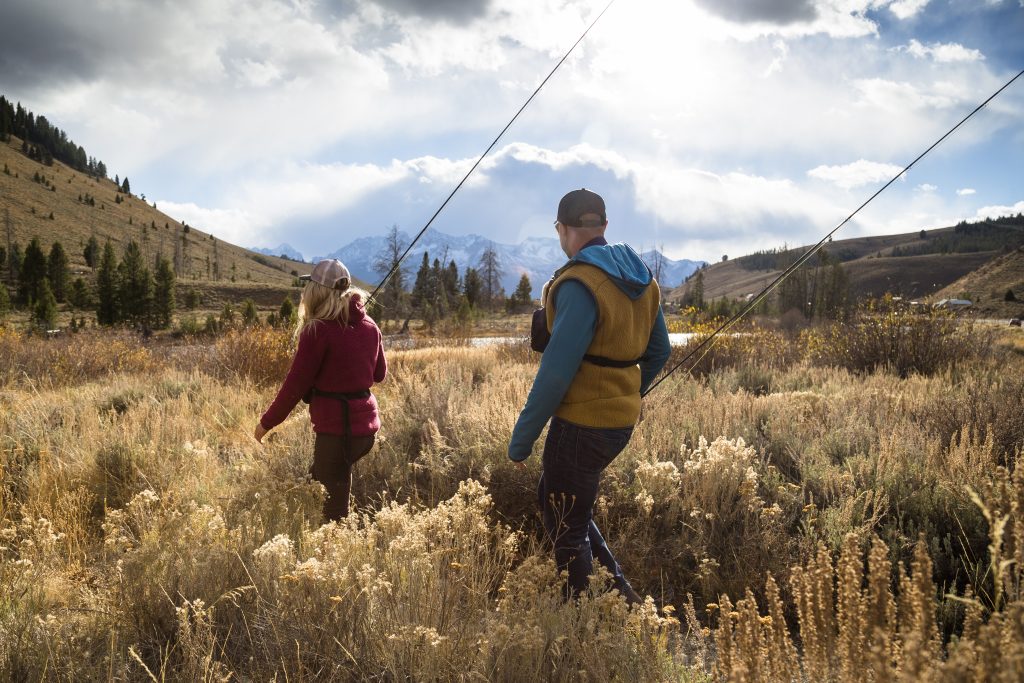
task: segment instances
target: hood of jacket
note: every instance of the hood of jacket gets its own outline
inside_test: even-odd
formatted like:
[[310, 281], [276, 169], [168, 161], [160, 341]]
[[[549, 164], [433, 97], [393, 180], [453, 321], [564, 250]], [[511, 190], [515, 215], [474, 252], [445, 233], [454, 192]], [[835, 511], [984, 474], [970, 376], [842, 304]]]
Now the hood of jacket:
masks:
[[653, 276], [649, 268], [632, 248], [622, 243], [586, 246], [573, 257], [572, 262], [588, 264], [602, 269], [622, 291], [634, 300], [640, 297], [653, 280]]
[[349, 301], [349, 325], [354, 325], [359, 323], [366, 318], [366, 314], [364, 305], [360, 296], [354, 294]]

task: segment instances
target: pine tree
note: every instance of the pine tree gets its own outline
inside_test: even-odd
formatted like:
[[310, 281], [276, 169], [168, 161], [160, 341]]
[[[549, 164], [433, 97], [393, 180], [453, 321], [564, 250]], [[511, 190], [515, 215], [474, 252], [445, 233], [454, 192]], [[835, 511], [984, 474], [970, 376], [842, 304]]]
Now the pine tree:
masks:
[[50, 281], [54, 297], [59, 302], [65, 302], [68, 292], [68, 282], [70, 278], [69, 263], [68, 258], [60, 242], [54, 242], [51, 248], [47, 265], [47, 275]]
[[278, 314], [279, 323], [283, 326], [291, 326], [296, 324], [296, 319], [297, 315], [295, 307], [291, 299], [286, 296], [281, 305]]
[[72, 282], [68, 296], [68, 300], [73, 308], [81, 310], [88, 308], [90, 304], [90, 299], [88, 289], [83, 279], [79, 277]]
[[702, 270], [698, 270], [693, 279], [693, 281], [688, 290], [687, 303], [698, 310], [703, 310], [705, 306], [704, 291], [704, 279]]
[[115, 252], [109, 240], [104, 245], [103, 253], [97, 276], [97, 322], [102, 325], [114, 325], [122, 319], [118, 300], [119, 282]]
[[44, 277], [39, 287], [38, 297], [33, 306], [32, 313], [32, 324], [40, 330], [45, 331], [54, 328], [56, 324], [57, 308], [57, 302], [50, 286], [48, 278]]
[[443, 279], [445, 292], [449, 301], [454, 302], [460, 297], [460, 285], [458, 268], [453, 258], [449, 263]]
[[0, 283], [0, 321], [4, 320], [10, 311], [10, 299], [6, 285]]
[[243, 302], [242, 313], [242, 322], [244, 327], [252, 327], [258, 325], [259, 321], [258, 314], [254, 301], [251, 299], [247, 299]]
[[19, 243], [15, 242], [11, 246], [8, 256], [7, 265], [8, 269], [9, 281], [13, 286], [19, 278], [23, 260], [23, 254]]
[[175, 276], [169, 261], [161, 255], [157, 261], [155, 283], [154, 308], [154, 327], [158, 329], [165, 329], [170, 327], [176, 306], [175, 295]]
[[130, 185], [127, 175], [121, 183], [121, 191], [125, 194], [130, 195], [131, 193]]
[[100, 248], [95, 236], [90, 236], [83, 253], [87, 266], [91, 268], [95, 268], [99, 262], [99, 260], [101, 255]]
[[222, 309], [219, 324], [219, 329], [225, 329], [229, 328], [233, 325], [235, 318], [235, 314], [231, 305], [226, 303]]
[[447, 317], [451, 305], [445, 284], [445, 278], [448, 271], [441, 266], [440, 260], [435, 258], [432, 265], [430, 273], [430, 285], [429, 289], [431, 297], [435, 303], [435, 310], [438, 317], [442, 319]]
[[784, 314], [791, 310], [797, 310], [806, 318], [809, 312], [808, 299], [808, 280], [807, 269], [801, 267], [781, 282], [778, 288], [778, 309], [780, 314]]
[[467, 267], [463, 280], [463, 294], [468, 304], [472, 308], [477, 308], [482, 302], [482, 295], [483, 283], [477, 270], [471, 267]]
[[532, 300], [532, 286], [527, 273], [523, 273], [515, 290], [509, 300], [509, 311], [516, 312], [530, 307]]
[[503, 274], [497, 252], [491, 243], [481, 256], [478, 268], [481, 281], [484, 307], [491, 309], [503, 303], [498, 299], [503, 298], [500, 281]]
[[41, 291], [42, 281], [47, 275], [47, 264], [45, 255], [41, 248], [38, 238], [33, 238], [25, 251], [18, 278], [17, 300], [19, 305], [29, 307], [36, 301]]
[[424, 252], [421, 264], [417, 272], [415, 281], [411, 295], [411, 304], [414, 311], [423, 316], [426, 306], [431, 304], [432, 300], [429, 282], [431, 275], [428, 252]]
[[118, 269], [118, 278], [119, 282], [118, 295], [123, 318], [128, 321], [146, 326], [150, 324], [152, 310], [154, 290], [154, 282], [149, 270], [144, 265], [141, 250], [137, 242], [133, 240], [128, 243]]

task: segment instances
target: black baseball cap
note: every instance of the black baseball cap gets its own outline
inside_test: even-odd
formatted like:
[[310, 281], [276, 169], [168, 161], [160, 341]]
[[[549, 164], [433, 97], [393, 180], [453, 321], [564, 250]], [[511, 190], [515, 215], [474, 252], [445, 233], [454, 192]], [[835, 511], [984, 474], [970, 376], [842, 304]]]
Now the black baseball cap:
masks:
[[[571, 191], [562, 197], [558, 207], [557, 218], [558, 222], [571, 227], [601, 227], [607, 224], [606, 210], [604, 201], [601, 196], [585, 188]], [[599, 220], [594, 218], [593, 215], [599, 216]], [[588, 214], [592, 214], [584, 219]]]

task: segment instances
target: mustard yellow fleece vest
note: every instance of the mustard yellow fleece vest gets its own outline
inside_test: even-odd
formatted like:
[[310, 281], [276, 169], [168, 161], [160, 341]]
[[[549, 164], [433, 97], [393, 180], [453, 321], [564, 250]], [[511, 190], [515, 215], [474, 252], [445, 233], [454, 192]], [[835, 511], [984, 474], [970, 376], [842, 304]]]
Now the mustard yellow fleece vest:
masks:
[[[576, 279], [590, 290], [597, 304], [598, 315], [593, 340], [585, 353], [617, 360], [630, 360], [640, 358], [646, 349], [660, 306], [660, 288], [654, 279], [642, 295], [635, 300], [630, 299], [603, 270], [590, 264], [574, 263], [561, 270], [545, 287], [542, 298], [545, 307], [548, 332], [552, 331], [556, 314], [554, 293], [562, 282]], [[596, 428], [621, 428], [634, 426], [639, 419], [641, 373], [638, 365], [622, 368], [604, 367], [583, 360], [555, 415], [577, 425]]]

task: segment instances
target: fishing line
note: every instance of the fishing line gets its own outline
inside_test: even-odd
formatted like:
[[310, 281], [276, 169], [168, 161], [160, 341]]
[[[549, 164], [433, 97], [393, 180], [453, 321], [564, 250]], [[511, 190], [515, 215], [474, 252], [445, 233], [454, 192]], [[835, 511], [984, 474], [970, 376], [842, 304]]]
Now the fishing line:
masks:
[[743, 308], [715, 330], [688, 353], [644, 392], [641, 396], [646, 396], [697, 353], [704, 351], [686, 371], [691, 372], [710, 350], [717, 336], [730, 328], [754, 308], [783, 281], [821, 249], [827, 240], [898, 179], [903, 176], [916, 164], [936, 147], [1024, 74], [1024, 69], [1014, 76], [950, 129], [866, 200], [818, 242], [803, 254]]
[[369, 299], [374, 300], [378, 292], [396, 272], [414, 245], [422, 236], [487, 155], [551, 78], [613, 4], [616, 0], [611, 0], [590, 24], [565, 54], [555, 65], [548, 74], [480, 156], [469, 170], [427, 222], [420, 230], [372, 293]]

